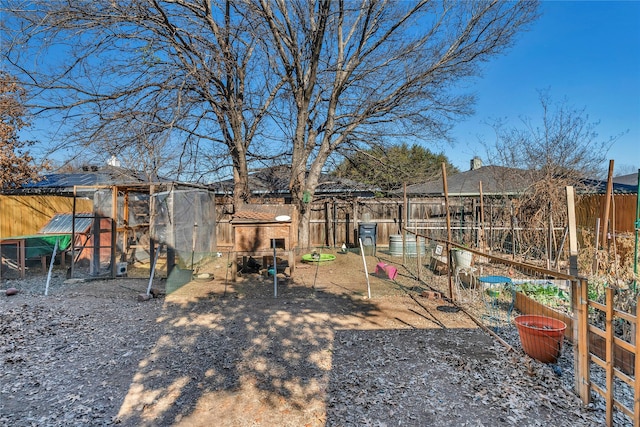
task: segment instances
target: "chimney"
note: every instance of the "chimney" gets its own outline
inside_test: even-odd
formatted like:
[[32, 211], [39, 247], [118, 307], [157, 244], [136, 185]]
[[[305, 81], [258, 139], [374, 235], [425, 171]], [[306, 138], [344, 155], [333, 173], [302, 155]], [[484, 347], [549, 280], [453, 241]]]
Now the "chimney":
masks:
[[120, 161], [119, 161], [115, 155], [112, 155], [110, 159], [109, 159], [107, 163], [109, 166], [116, 167], [120, 167], [121, 165]]
[[476, 170], [482, 167], [482, 160], [478, 157], [476, 156], [472, 158], [470, 162], [470, 170]]

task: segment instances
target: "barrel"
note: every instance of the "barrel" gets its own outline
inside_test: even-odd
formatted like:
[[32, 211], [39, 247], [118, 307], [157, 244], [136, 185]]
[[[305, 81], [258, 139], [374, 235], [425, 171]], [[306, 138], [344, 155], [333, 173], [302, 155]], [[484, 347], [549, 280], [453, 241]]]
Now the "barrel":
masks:
[[[402, 256], [403, 252], [403, 242], [402, 235], [389, 235], [389, 252], [391, 256]], [[407, 238], [405, 248], [406, 252], [406, 256], [411, 257], [417, 256], [416, 236], [412, 235], [407, 235]], [[418, 237], [417, 240], [419, 247], [421, 257], [426, 254], [426, 248], [425, 239], [422, 237]]]
[[405, 251], [407, 252], [404, 254], [408, 257], [417, 257], [417, 246], [419, 246], [419, 250], [420, 256], [424, 256], [426, 251], [425, 239], [418, 236], [416, 241], [416, 236], [412, 235], [407, 235], [407, 239], [405, 245]]
[[402, 256], [403, 247], [402, 246], [402, 235], [396, 234], [398, 235], [390, 235], [389, 238], [389, 252], [391, 256]]

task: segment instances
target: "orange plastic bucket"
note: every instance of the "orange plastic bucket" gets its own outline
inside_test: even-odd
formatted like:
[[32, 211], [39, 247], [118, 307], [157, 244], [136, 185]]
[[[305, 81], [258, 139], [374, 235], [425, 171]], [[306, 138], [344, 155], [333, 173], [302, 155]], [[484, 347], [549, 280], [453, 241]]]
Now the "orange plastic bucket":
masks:
[[556, 363], [561, 352], [566, 324], [559, 320], [550, 317], [538, 315], [521, 315], [514, 319], [516, 324], [524, 352], [531, 357], [543, 363]]

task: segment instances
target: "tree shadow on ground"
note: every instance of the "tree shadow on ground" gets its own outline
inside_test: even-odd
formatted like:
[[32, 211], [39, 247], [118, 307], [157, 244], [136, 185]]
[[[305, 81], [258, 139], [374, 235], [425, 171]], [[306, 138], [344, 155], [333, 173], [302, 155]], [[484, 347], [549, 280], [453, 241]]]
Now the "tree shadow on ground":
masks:
[[[191, 425], [324, 425], [326, 388], [328, 383], [335, 329], [350, 327], [358, 322], [358, 317], [367, 317], [377, 308], [370, 302], [327, 293], [320, 290], [298, 289], [291, 283], [285, 297], [262, 296], [208, 291], [189, 296], [168, 295], [162, 315], [157, 321], [163, 332], [149, 355], [141, 361], [120, 408], [117, 420], [121, 425], [133, 426], [186, 424]], [[190, 284], [181, 289], [187, 291]]]

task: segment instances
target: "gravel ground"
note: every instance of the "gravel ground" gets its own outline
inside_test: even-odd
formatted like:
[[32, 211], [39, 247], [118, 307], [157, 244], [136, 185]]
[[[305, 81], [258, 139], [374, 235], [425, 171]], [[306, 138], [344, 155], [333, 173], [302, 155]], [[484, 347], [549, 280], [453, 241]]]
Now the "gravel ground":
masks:
[[128, 426], [210, 425], [225, 426], [389, 426], [393, 425], [472, 426], [598, 426], [603, 424], [603, 409], [597, 403], [586, 409], [572, 391], [570, 350], [564, 352], [558, 369], [537, 363], [518, 351], [509, 353], [459, 311], [442, 309], [450, 306], [446, 301], [419, 297], [424, 288], [401, 271], [396, 283], [371, 276], [372, 299], [367, 298], [360, 257], [350, 253], [330, 266], [300, 266], [294, 279], [281, 279], [278, 298], [273, 297], [272, 279], [247, 274], [235, 285], [218, 278], [207, 282], [194, 281], [169, 295], [140, 302], [137, 295], [145, 291], [148, 280], [125, 279], [68, 283], [60, 272], [51, 280], [49, 296], [44, 296], [44, 275], [21, 281], [3, 281], [0, 288], [16, 287], [21, 291], [15, 296], [0, 295], [0, 425], [21, 426], [123, 425]]

